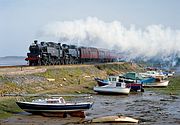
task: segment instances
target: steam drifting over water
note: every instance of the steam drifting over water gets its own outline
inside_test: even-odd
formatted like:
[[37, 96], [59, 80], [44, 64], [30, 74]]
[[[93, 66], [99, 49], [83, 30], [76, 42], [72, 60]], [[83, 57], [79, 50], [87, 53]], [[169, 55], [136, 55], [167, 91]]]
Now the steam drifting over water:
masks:
[[89, 17], [85, 19], [71, 21], [55, 22], [48, 24], [44, 26], [40, 33], [40, 37], [52, 37], [56, 38], [61, 42], [65, 42], [71, 44], [87, 46], [91, 46], [110, 49], [114, 49], [127, 54], [128, 58], [132, 58], [141, 57], [144, 59], [148, 59], [153, 57], [157, 57], [163, 59], [167, 59], [175, 55], [180, 58], [180, 30], [171, 29], [170, 27], [166, 27], [162, 25], [150, 25], [144, 28], [138, 28], [134, 25], [131, 25], [129, 28], [122, 25], [120, 21], [106, 22], [102, 21], [95, 17]]

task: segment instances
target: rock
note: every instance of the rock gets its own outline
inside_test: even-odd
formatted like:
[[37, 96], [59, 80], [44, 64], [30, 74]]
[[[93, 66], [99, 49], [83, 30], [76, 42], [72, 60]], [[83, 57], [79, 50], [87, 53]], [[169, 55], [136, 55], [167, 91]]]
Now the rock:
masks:
[[80, 111], [76, 111], [78, 112], [72, 112], [68, 113], [70, 116], [75, 117], [85, 118], [85, 113]]
[[173, 99], [178, 99], [178, 97], [174, 95], [169, 96]]
[[79, 91], [75, 91], [76, 93], [81, 94], [81, 92]]
[[90, 78], [92, 76], [84, 76], [84, 78]]
[[51, 78], [47, 78], [48, 81], [51, 82], [55, 81], [55, 79]]
[[160, 101], [172, 101], [172, 99], [160, 99]]

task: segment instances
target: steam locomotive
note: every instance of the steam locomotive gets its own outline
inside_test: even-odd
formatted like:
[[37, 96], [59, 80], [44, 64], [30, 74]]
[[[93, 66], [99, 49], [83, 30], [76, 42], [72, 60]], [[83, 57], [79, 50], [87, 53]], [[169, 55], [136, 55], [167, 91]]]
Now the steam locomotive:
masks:
[[38, 43], [38, 41], [36, 39], [33, 44], [29, 46], [29, 53], [27, 53], [27, 58], [24, 60], [28, 61], [29, 65], [29, 66], [42, 65], [52, 65], [71, 64], [75, 64], [89, 62], [112, 62], [116, 60], [118, 56], [115, 53], [108, 50], [101, 49], [90, 47], [78, 47], [74, 45], [70, 45], [58, 43], [50, 42], [44, 42]]

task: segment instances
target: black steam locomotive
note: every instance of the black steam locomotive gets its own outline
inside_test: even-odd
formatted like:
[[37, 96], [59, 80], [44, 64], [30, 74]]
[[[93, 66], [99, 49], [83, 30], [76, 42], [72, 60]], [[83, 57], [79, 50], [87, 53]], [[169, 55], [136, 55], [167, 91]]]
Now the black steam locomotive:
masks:
[[75, 64], [87, 62], [111, 62], [116, 60], [117, 59], [117, 55], [114, 53], [108, 50], [101, 49], [89, 47], [78, 47], [74, 45], [70, 45], [58, 43], [50, 42], [41, 42], [40, 45], [36, 39], [33, 44], [29, 46], [29, 53], [27, 53], [27, 58], [24, 60], [28, 61], [30, 66], [39, 65], [51, 65], [70, 64]]

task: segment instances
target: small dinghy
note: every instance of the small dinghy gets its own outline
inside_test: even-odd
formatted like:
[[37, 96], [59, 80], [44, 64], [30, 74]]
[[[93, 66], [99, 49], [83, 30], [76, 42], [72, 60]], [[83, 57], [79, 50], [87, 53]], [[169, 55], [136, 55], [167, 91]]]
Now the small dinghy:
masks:
[[103, 117], [91, 119], [93, 120], [90, 122], [95, 123], [110, 123], [114, 122], [115, 124], [115, 122], [126, 123], [136, 123], [140, 122], [136, 119], [124, 116], [105, 116]]
[[107, 85], [112, 83], [108, 80], [101, 79], [99, 78], [95, 78], [95, 81], [97, 81], [98, 86], [102, 86]]

